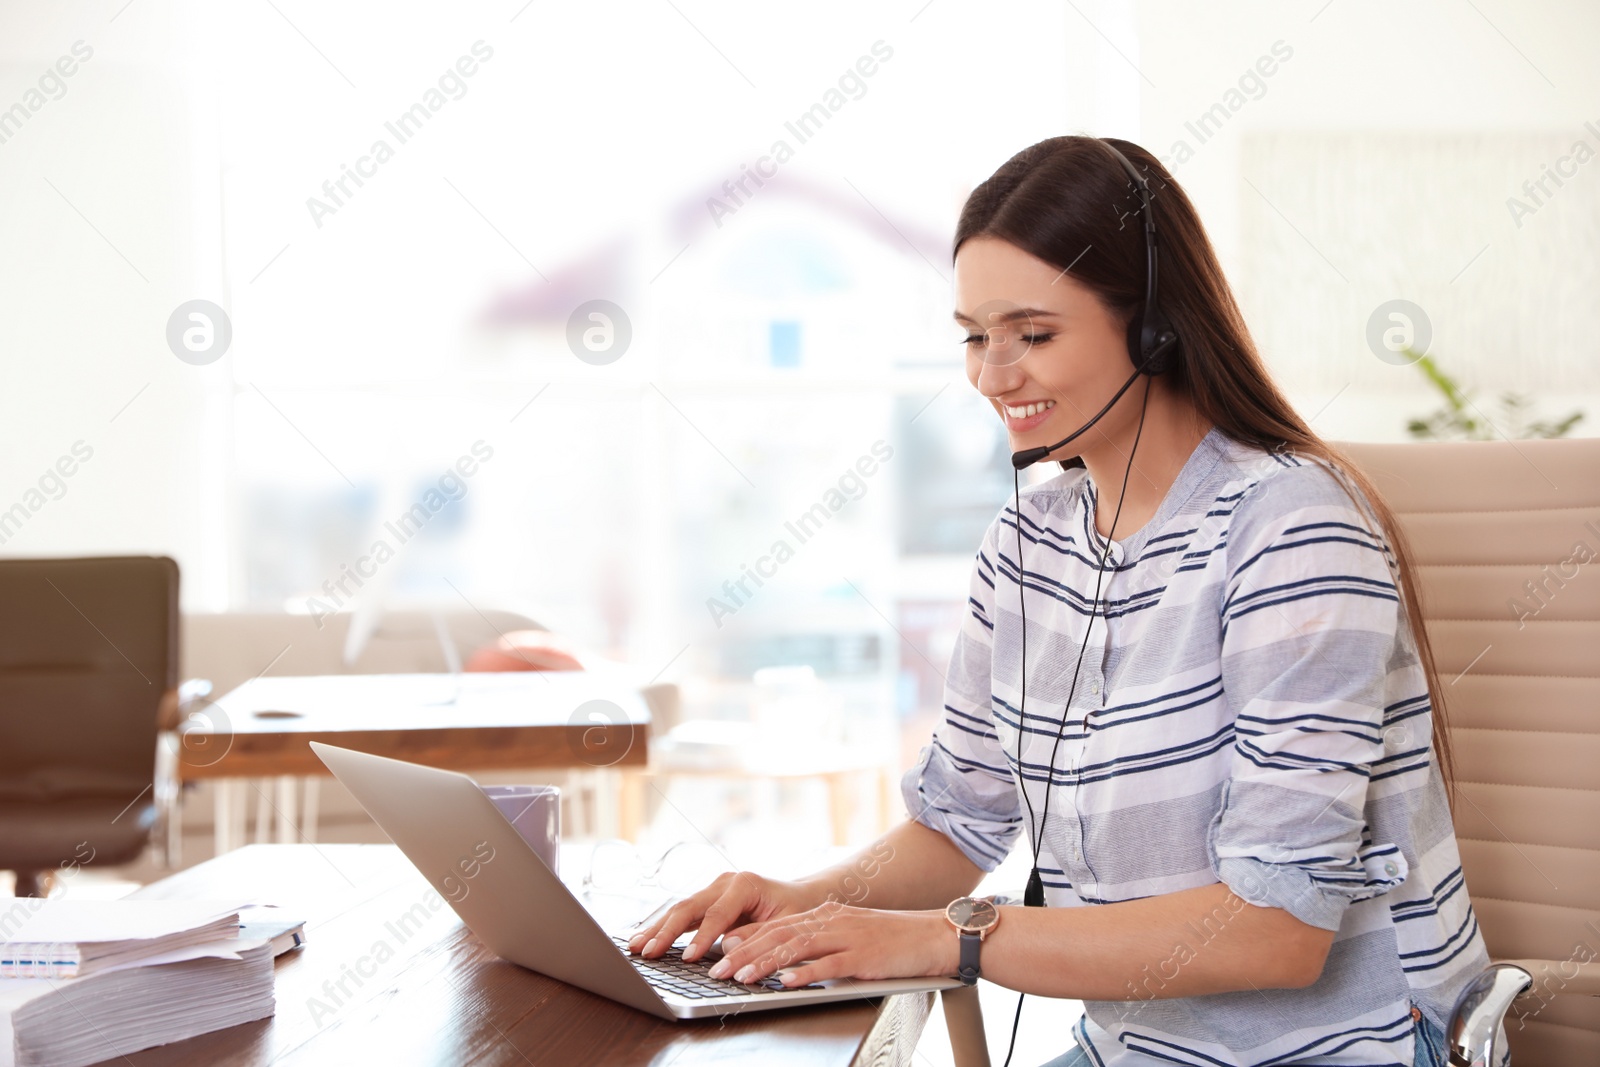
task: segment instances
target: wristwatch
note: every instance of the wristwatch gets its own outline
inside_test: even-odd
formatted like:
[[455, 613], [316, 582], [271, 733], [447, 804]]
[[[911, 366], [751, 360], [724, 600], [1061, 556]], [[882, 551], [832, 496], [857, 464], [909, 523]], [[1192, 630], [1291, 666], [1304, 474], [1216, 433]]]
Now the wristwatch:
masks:
[[974, 985], [980, 976], [979, 955], [981, 943], [998, 925], [1000, 914], [996, 906], [989, 900], [962, 896], [948, 904], [945, 913], [947, 919], [957, 931], [960, 941], [960, 951], [958, 976], [965, 985]]

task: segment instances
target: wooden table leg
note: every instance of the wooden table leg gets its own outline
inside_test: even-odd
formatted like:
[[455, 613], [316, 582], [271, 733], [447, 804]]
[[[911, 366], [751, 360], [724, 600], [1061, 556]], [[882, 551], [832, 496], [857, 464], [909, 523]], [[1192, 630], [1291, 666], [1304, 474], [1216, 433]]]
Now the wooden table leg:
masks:
[[231, 849], [241, 847], [247, 843], [249, 827], [249, 818], [250, 780], [239, 778], [227, 780], [232, 798], [230, 809], [231, 817], [228, 830]]
[[829, 796], [829, 810], [833, 844], [838, 847], [848, 844], [849, 826], [849, 798], [848, 791], [854, 777], [853, 772], [836, 772], [825, 775]]
[[621, 794], [619, 800], [619, 837], [636, 844], [644, 827], [648, 773], [642, 770], [628, 769], [621, 771]]
[[618, 798], [619, 772], [610, 768], [599, 768], [594, 771], [595, 785], [595, 818], [598, 834], [603, 837], [619, 837]]
[[262, 785], [270, 783], [270, 779], [250, 779], [250, 789], [255, 795], [255, 824], [253, 843], [258, 844], [268, 843], [270, 839], [271, 815], [270, 795]]
[[304, 796], [301, 826], [301, 838], [304, 843], [315, 843], [317, 838], [317, 830], [319, 814], [320, 790], [321, 779], [317, 777], [304, 778]]
[[296, 779], [291, 776], [277, 776], [274, 785], [275, 800], [274, 805], [275, 813], [276, 843], [287, 844], [295, 843], [297, 835], [296, 816], [297, 812]]
[[234, 817], [233, 808], [232, 779], [212, 779], [210, 785], [213, 796], [214, 854], [219, 856], [231, 850], [234, 846], [230, 833]]

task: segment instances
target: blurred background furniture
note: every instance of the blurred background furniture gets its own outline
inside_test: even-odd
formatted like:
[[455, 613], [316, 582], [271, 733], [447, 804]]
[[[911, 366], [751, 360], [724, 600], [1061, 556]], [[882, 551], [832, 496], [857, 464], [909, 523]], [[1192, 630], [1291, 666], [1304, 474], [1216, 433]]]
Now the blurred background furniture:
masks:
[[891, 744], [851, 743], [845, 736], [837, 697], [810, 666], [779, 666], [754, 670], [747, 719], [684, 718], [678, 702], [661, 705], [662, 717], [653, 719], [648, 766], [622, 768], [621, 836], [634, 841], [648, 819], [652, 792], [662, 796], [659, 784], [677, 777], [731, 779], [749, 786], [812, 779], [822, 782], [827, 792], [827, 812], [831, 843], [839, 847], [851, 843], [851, 824], [859, 792], [865, 792], [875, 813], [871, 833], [879, 833], [898, 812], [898, 772], [891, 758]]
[[138, 858], [161, 820], [158, 800], [172, 796], [157, 784], [158, 730], [171, 724], [177, 708], [179, 583], [177, 563], [163, 556], [0, 560], [0, 869], [15, 870], [18, 897], [48, 893], [50, 872], [80, 864], [123, 864]]
[[[466, 609], [447, 611], [398, 610], [375, 614], [341, 613], [321, 617], [278, 612], [186, 614], [183, 619], [182, 677], [208, 680], [214, 699], [257, 677], [359, 674], [438, 674], [453, 671], [616, 669], [619, 665], [602, 663], [528, 617], [506, 611]], [[225, 755], [205, 748], [211, 716], [203, 698], [185, 705], [199, 729], [185, 729], [178, 739], [178, 765], [194, 800], [212, 799], [211, 841], [216, 855], [246, 841], [316, 841], [319, 821], [366, 825], [366, 815], [334, 782], [326, 798], [320, 776], [218, 777], [211, 765]], [[582, 834], [617, 833], [619, 787], [614, 770], [598, 765], [579, 769], [536, 768], [535, 779], [562, 787], [563, 825]], [[639, 686], [653, 718], [677, 702], [676, 687], [669, 683]], [[484, 767], [504, 766], [503, 760], [485, 759]], [[254, 834], [249, 831], [252, 801], [254, 808]]]
[[283, 675], [439, 673], [450, 670], [452, 654], [460, 662], [462, 654], [486, 646], [515, 631], [548, 632], [538, 623], [514, 612], [465, 609], [449, 611], [388, 611], [377, 617], [347, 662], [353, 626], [359, 631], [366, 618], [353, 613], [337, 613], [318, 618], [311, 615], [272, 612], [185, 613], [182, 622], [182, 677], [208, 679], [219, 696], [253, 678], [268, 673]]
[[[614, 676], [588, 671], [271, 676], [252, 679], [217, 700], [184, 725], [182, 772], [187, 779], [313, 781], [329, 772], [308, 744], [315, 741], [436, 767], [472, 772], [495, 769], [530, 773], [533, 778], [645, 761], [651, 715], [637, 688]], [[313, 840], [318, 812], [296, 810], [294, 791], [288, 788], [271, 799], [279, 844]], [[229, 800], [215, 828], [218, 855], [244, 843], [242, 829], [230, 817], [241, 808]]]

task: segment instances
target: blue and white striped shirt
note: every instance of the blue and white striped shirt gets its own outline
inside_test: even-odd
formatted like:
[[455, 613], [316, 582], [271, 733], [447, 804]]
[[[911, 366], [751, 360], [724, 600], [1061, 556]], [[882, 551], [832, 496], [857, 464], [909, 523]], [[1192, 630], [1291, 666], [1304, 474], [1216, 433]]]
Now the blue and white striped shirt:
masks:
[[[1111, 546], [1100, 601], [1052, 770], [1051, 760], [1106, 541], [1093, 526], [1097, 493], [1084, 468], [1071, 469], [1021, 492], [1020, 516], [1009, 501], [987, 532], [974, 564], [968, 607], [949, 665], [943, 721], [902, 785], [909, 810], [987, 871], [996, 868], [1024, 829], [1023, 788], [1038, 824], [1048, 779], [1055, 783], [1039, 861], [1050, 907], [1080, 906], [1127, 900], [1224, 882], [1245, 902], [1278, 908], [1336, 935], [1321, 978], [1309, 987], [1161, 998], [1161, 988], [1234, 917], [1225, 908], [1180, 935], [1169, 956], [1149, 961], [1123, 1001], [1087, 1001], [1074, 1035], [1095, 1064], [1412, 1064], [1413, 1003], [1443, 1028], [1460, 987], [1489, 962], [1466, 891], [1448, 804], [1431, 745], [1431, 705], [1408, 619], [1398, 597], [1391, 554], [1365, 504], [1359, 511], [1326, 465], [1241, 444], [1213, 427], [1192, 454], [1146, 526]], [[1026, 707], [1022, 705], [1019, 569], [1027, 594]]]

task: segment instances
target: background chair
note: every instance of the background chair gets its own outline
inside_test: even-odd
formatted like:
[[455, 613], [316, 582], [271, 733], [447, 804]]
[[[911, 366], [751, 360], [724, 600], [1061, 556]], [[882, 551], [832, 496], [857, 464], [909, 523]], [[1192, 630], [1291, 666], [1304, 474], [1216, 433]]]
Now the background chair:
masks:
[[209, 679], [217, 697], [264, 673], [293, 676], [335, 674], [432, 673], [452, 670], [451, 656], [460, 661], [482, 646], [493, 645], [504, 635], [523, 630], [544, 631], [537, 622], [509, 611], [463, 609], [437, 612], [406, 610], [383, 612], [351, 662], [345, 663], [345, 652], [353, 621], [359, 625], [360, 616], [343, 612], [317, 620], [313, 616], [275, 612], [188, 613], [183, 616], [182, 677]]
[[[1467, 884], [1492, 961], [1518, 966], [1531, 980], [1504, 1024], [1516, 1067], [1600, 1062], [1600, 848], [1600, 553], [1600, 439], [1514, 441], [1340, 445], [1394, 508], [1410, 544], [1451, 728], [1458, 780], [1454, 817]], [[1460, 1018], [1453, 1037], [1465, 1038]]]
[[158, 729], [173, 724], [177, 707], [179, 574], [175, 562], [162, 556], [113, 558], [0, 560], [0, 859], [0, 869], [15, 870], [18, 896], [42, 895], [51, 872], [83, 863], [120, 864], [138, 858], [158, 822], [156, 769]]

